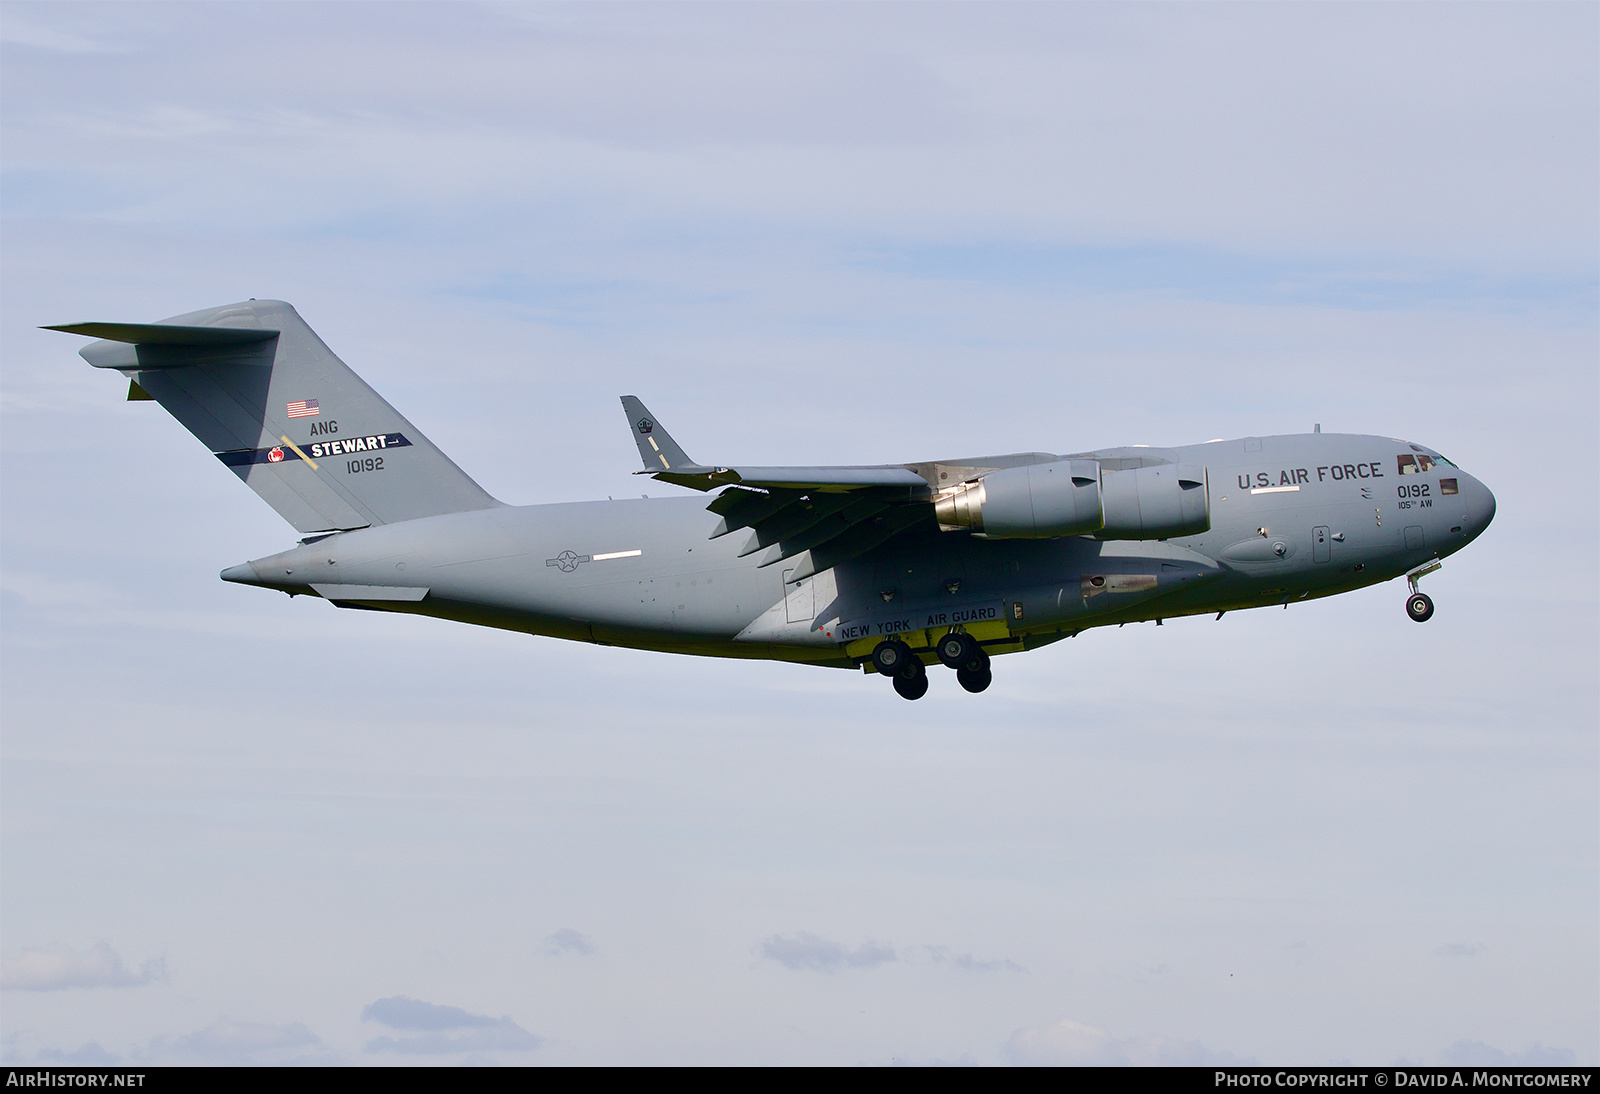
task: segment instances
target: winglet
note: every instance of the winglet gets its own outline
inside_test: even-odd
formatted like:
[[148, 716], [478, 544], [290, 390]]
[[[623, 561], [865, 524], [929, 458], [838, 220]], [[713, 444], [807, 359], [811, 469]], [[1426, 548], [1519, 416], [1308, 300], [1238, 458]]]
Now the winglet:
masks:
[[623, 395], [621, 401], [646, 470], [655, 473], [697, 466], [684, 452], [636, 396]]

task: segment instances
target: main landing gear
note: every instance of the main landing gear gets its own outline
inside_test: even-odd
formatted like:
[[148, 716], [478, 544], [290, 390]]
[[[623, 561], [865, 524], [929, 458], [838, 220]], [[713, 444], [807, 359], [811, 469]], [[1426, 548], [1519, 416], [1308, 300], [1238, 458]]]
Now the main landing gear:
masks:
[[897, 693], [903, 698], [910, 700], [917, 700], [927, 693], [929, 683], [925, 667], [918, 660], [916, 669], [908, 674], [896, 675], [893, 680], [893, 685]]
[[941, 663], [956, 671], [958, 682], [967, 692], [978, 693], [986, 689], [992, 681], [989, 657], [969, 634], [952, 631], [944, 636], [936, 646], [936, 654]]
[[1428, 621], [1434, 615], [1434, 604], [1430, 597], [1419, 590], [1418, 583], [1422, 577], [1440, 568], [1442, 564], [1436, 559], [1429, 563], [1407, 574], [1406, 577], [1410, 591], [1406, 604], [1407, 615], [1414, 621], [1420, 623]]
[[928, 681], [925, 666], [906, 644], [898, 640], [889, 639], [882, 642], [874, 649], [871, 659], [878, 672], [891, 678], [896, 692], [905, 699], [912, 700], [921, 698], [928, 691]]
[[[941, 663], [955, 670], [958, 682], [967, 692], [978, 693], [986, 689], [992, 681], [989, 656], [970, 635], [952, 631], [944, 636], [935, 647], [935, 653]], [[871, 659], [879, 673], [891, 677], [896, 693], [909, 700], [920, 699], [929, 690], [926, 668], [920, 659], [905, 643], [895, 639], [886, 639], [874, 649]]]

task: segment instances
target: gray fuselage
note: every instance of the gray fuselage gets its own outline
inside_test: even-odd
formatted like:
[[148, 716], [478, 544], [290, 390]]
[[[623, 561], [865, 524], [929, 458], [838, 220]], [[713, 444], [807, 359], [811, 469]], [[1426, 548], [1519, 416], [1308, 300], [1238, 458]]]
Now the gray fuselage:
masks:
[[1495, 501], [1487, 487], [1427, 448], [1386, 437], [1319, 433], [1212, 442], [1173, 449], [1132, 448], [1082, 454], [1107, 466], [1165, 463], [1204, 465], [1209, 479], [1210, 530], [1170, 540], [1104, 540], [1089, 536], [1014, 540], [938, 530], [931, 520], [852, 560], [797, 583], [786, 583], [786, 563], [759, 567], [760, 555], [740, 557], [740, 536], [711, 537], [719, 521], [701, 496], [486, 508], [404, 521], [330, 535], [223, 572], [224, 579], [326, 597], [342, 605], [410, 612], [554, 637], [690, 654], [781, 659], [844, 667], [864, 664], [872, 646], [888, 635], [918, 633], [923, 647], [951, 628], [972, 630], [994, 654], [1032, 648], [1094, 626], [1279, 604], [1331, 595], [1391, 579], [1459, 550], [1488, 527]]

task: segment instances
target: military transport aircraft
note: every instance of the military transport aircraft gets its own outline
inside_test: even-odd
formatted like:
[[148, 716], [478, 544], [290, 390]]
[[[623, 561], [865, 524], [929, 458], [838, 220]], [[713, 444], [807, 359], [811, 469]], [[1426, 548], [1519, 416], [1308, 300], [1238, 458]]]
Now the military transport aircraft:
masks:
[[79, 352], [91, 364], [129, 377], [129, 400], [156, 400], [304, 536], [294, 548], [224, 569], [223, 580], [323, 598], [340, 607], [414, 613], [558, 638], [687, 654], [784, 660], [882, 673], [907, 700], [926, 694], [929, 665], [947, 665], [969, 693], [989, 687], [993, 655], [1034, 649], [1093, 627], [1300, 602], [1406, 576], [1410, 618], [1426, 622], [1435, 609], [1416, 582], [1484, 531], [1496, 510], [1490, 490], [1429, 447], [1377, 436], [1314, 434], [1221, 440], [1175, 448], [1129, 447], [1063, 455], [1033, 452], [877, 466], [768, 467], [701, 463], [691, 459], [636, 397], [621, 399], [647, 475], [709, 496], [510, 507], [492, 498], [331, 352], [288, 303], [253, 299], [148, 324], [82, 323], [46, 328], [98, 338]]

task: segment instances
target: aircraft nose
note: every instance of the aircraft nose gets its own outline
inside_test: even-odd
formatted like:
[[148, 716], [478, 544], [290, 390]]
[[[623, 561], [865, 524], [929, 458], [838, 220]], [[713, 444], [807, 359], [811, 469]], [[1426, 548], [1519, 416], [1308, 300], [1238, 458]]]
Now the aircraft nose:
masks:
[[1485, 529], [1492, 521], [1496, 512], [1496, 500], [1493, 494], [1482, 482], [1471, 476], [1466, 476], [1468, 488], [1464, 491], [1467, 523], [1470, 534], [1474, 537]]
[[246, 584], [260, 584], [260, 579], [255, 570], [249, 563], [242, 563], [223, 570], [219, 576], [224, 581]]

